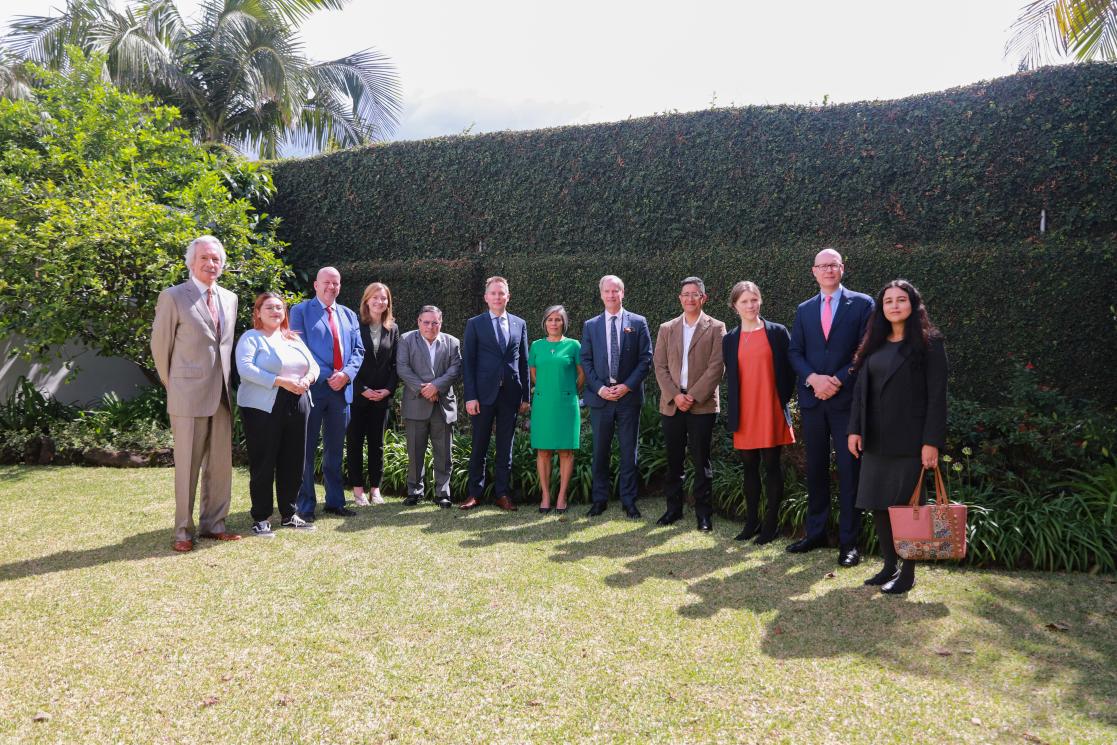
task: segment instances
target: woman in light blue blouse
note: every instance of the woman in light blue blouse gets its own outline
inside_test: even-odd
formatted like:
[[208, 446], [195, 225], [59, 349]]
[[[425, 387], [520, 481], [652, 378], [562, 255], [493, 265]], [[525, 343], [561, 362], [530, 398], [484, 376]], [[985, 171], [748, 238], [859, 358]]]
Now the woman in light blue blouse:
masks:
[[308, 390], [318, 377], [320, 370], [308, 348], [289, 327], [286, 305], [280, 295], [265, 291], [256, 298], [253, 311], [253, 329], [244, 333], [238, 341], [235, 356], [241, 380], [237, 395], [249, 457], [252, 534], [261, 537], [274, 537], [269, 520], [273, 507], [273, 486], [283, 526], [306, 530], [314, 529], [296, 514], [296, 501], [302, 478], [308, 415], [312, 404]]

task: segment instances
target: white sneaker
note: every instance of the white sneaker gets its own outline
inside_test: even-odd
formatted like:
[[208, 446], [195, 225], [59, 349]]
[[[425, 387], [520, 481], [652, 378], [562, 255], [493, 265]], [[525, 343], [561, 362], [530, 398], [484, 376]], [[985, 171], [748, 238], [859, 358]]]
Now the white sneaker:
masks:
[[354, 502], [356, 506], [369, 506], [370, 502], [363, 493], [359, 494], [354, 493]]
[[296, 513], [281, 523], [282, 527], [306, 531], [312, 531], [316, 529], [315, 525], [306, 521]]
[[269, 521], [261, 521], [253, 524], [251, 530], [251, 534], [256, 537], [269, 538], [274, 538], [275, 534], [272, 530]]
[[374, 492], [370, 499], [371, 504], [376, 505], [382, 505], [386, 503], [386, 501], [382, 495], [378, 492]]

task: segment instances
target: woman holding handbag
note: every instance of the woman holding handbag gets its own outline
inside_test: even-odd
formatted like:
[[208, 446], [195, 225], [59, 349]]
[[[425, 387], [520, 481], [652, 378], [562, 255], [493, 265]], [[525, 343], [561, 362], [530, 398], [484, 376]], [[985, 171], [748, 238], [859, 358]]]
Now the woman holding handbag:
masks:
[[884, 594], [903, 594], [914, 586], [914, 562], [905, 559], [901, 566], [895, 551], [888, 507], [907, 503], [915, 490], [923, 468], [934, 469], [945, 441], [947, 408], [947, 361], [942, 335], [930, 320], [918, 290], [906, 280], [899, 279], [888, 283], [880, 292], [868, 328], [853, 361], [853, 370], [858, 372], [851, 411], [847, 445], [854, 458], [862, 458], [856, 504], [857, 508], [871, 510], [884, 562], [883, 569], [864, 584], [880, 586]]

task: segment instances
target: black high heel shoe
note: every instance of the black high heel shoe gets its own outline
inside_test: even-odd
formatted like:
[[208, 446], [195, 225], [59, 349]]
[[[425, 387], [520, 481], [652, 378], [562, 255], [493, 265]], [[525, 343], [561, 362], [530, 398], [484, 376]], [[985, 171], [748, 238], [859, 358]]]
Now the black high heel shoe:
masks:
[[546, 514], [551, 512], [553, 508], [551, 507], [544, 507], [540, 506], [537, 511], [541, 514]]

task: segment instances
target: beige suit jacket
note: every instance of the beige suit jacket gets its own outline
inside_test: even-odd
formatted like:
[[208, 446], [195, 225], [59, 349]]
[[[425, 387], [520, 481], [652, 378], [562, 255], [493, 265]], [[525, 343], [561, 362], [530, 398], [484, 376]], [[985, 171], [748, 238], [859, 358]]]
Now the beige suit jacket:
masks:
[[201, 417], [212, 416], [218, 410], [223, 390], [231, 403], [230, 374], [237, 306], [236, 294], [216, 286], [218, 307], [221, 320], [221, 333], [218, 337], [203, 295], [191, 279], [183, 283], [164, 290], [159, 295], [152, 332], [151, 348], [157, 372], [167, 391], [167, 409], [170, 416]]
[[[695, 397], [695, 403], [688, 412], [696, 414], [716, 413], [720, 410], [719, 387], [724, 371], [722, 340], [727, 331], [724, 323], [703, 313], [699, 317], [691, 342], [688, 355], [688, 395]], [[657, 382], [661, 391], [659, 413], [670, 416], [676, 414], [677, 408], [674, 397], [679, 394], [682, 365], [684, 315], [662, 324], [659, 328], [654, 350], [653, 363]]]

